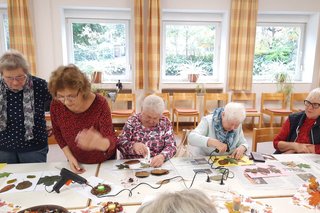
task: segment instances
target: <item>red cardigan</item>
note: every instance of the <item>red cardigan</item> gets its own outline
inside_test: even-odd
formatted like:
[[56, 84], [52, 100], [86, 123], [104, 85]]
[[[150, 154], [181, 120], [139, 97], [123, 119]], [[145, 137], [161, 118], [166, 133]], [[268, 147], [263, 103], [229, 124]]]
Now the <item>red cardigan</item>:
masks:
[[[89, 109], [84, 112], [80, 113], [75, 113], [71, 111], [66, 107], [59, 101], [55, 100], [52, 101], [50, 109], [53, 131], [56, 140], [61, 148], [68, 146], [75, 158], [81, 163], [89, 163], [87, 164], [99, 163], [111, 158], [115, 155], [116, 139], [113, 127], [110, 109], [105, 98], [97, 94], [95, 99]], [[98, 131], [103, 135], [101, 136], [108, 138], [110, 142], [110, 147], [106, 152], [98, 151], [86, 151], [79, 148], [74, 140], [79, 132], [84, 129], [88, 129], [92, 126]]]

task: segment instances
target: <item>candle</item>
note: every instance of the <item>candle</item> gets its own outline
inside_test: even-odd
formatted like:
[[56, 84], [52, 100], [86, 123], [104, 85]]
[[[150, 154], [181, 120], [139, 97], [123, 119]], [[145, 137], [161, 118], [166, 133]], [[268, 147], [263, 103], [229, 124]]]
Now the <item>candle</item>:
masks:
[[108, 205], [108, 210], [114, 210], [116, 207], [117, 206], [113, 203]]
[[97, 187], [98, 191], [104, 191], [105, 189], [106, 188], [102, 185], [100, 185]]
[[233, 210], [236, 211], [240, 211], [241, 203], [241, 197], [239, 196], [234, 196], [233, 199]]

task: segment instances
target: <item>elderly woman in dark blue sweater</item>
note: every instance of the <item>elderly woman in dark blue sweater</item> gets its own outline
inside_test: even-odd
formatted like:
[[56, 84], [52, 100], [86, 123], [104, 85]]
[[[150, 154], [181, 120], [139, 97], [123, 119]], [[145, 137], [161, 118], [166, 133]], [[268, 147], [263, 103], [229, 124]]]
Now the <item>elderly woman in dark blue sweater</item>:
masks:
[[0, 163], [23, 163], [46, 162], [48, 150], [48, 137], [46, 129], [45, 112], [45, 104], [51, 100], [51, 96], [48, 90], [46, 81], [42, 79], [32, 76], [29, 71], [29, 66], [22, 54], [14, 50], [10, 50], [3, 55], [0, 59], [0, 140]]

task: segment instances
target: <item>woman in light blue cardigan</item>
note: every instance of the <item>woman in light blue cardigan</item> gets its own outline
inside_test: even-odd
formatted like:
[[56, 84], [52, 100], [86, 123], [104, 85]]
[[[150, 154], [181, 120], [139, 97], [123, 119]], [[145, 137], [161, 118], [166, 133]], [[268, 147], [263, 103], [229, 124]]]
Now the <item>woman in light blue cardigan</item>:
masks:
[[195, 146], [200, 147], [202, 155], [208, 155], [212, 154], [217, 155], [229, 155], [236, 159], [240, 159], [244, 154], [248, 148], [248, 145], [243, 133], [242, 127], [242, 123], [246, 116], [245, 109], [243, 104], [233, 102], [229, 102], [224, 108], [216, 108], [213, 113], [203, 117], [201, 121], [197, 127], [189, 133], [188, 140], [189, 144]]

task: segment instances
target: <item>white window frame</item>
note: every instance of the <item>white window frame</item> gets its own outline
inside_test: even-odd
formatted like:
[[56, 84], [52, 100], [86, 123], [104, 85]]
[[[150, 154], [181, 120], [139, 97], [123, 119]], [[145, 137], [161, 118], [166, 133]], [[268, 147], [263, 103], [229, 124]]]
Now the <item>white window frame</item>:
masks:
[[72, 33], [73, 35], [72, 28], [72, 23], [118, 23], [126, 25], [126, 31], [127, 37], [126, 41], [127, 45], [126, 54], [128, 65], [126, 69], [127, 70], [125, 75], [120, 77], [118, 76], [112, 77], [114, 76], [108, 76], [108, 80], [101, 83], [114, 83], [120, 80], [124, 83], [132, 83], [133, 79], [132, 64], [133, 59], [132, 54], [132, 45], [130, 41], [131, 33], [131, 25], [130, 27], [131, 19], [131, 11], [128, 9], [123, 9], [119, 10], [115, 9], [97, 10], [93, 10], [87, 9], [89, 10], [79, 9], [65, 9], [66, 32], [66, 36], [68, 57], [68, 63], [74, 63], [73, 38]]
[[197, 83], [220, 83], [221, 79], [221, 74], [219, 73], [220, 61], [220, 54], [221, 32], [222, 21], [223, 13], [217, 13], [205, 11], [200, 12], [198, 11], [182, 11], [168, 10], [164, 10], [162, 16], [163, 14], [162, 21], [162, 39], [161, 70], [161, 83], [187, 83], [189, 79], [185, 78], [180, 78], [183, 76], [165, 76], [165, 60], [166, 56], [165, 52], [166, 36], [166, 25], [175, 25], [173, 24], [182, 25], [215, 25], [216, 36], [215, 45], [215, 50], [213, 54], [217, 57], [215, 61], [214, 60], [213, 75], [209, 77], [207, 76], [200, 76]]
[[[300, 27], [301, 31], [300, 43], [298, 45], [297, 59], [296, 63], [296, 68], [294, 76], [291, 76], [291, 81], [293, 82], [297, 82], [301, 83], [304, 81], [302, 77], [303, 69], [303, 63], [305, 55], [305, 46], [306, 30], [310, 15], [296, 14], [295, 15], [291, 14], [259, 14], [258, 17], [257, 22], [257, 26], [263, 26], [286, 27]], [[275, 81], [271, 78], [267, 79], [255, 79], [253, 76], [253, 83], [272, 83]]]
[[0, 53], [2, 54], [7, 51], [7, 45], [6, 45], [8, 41], [7, 41], [5, 33], [4, 24], [4, 15], [8, 16], [7, 15], [7, 10], [4, 8], [0, 8], [0, 30], [1, 28], [0, 33]]

